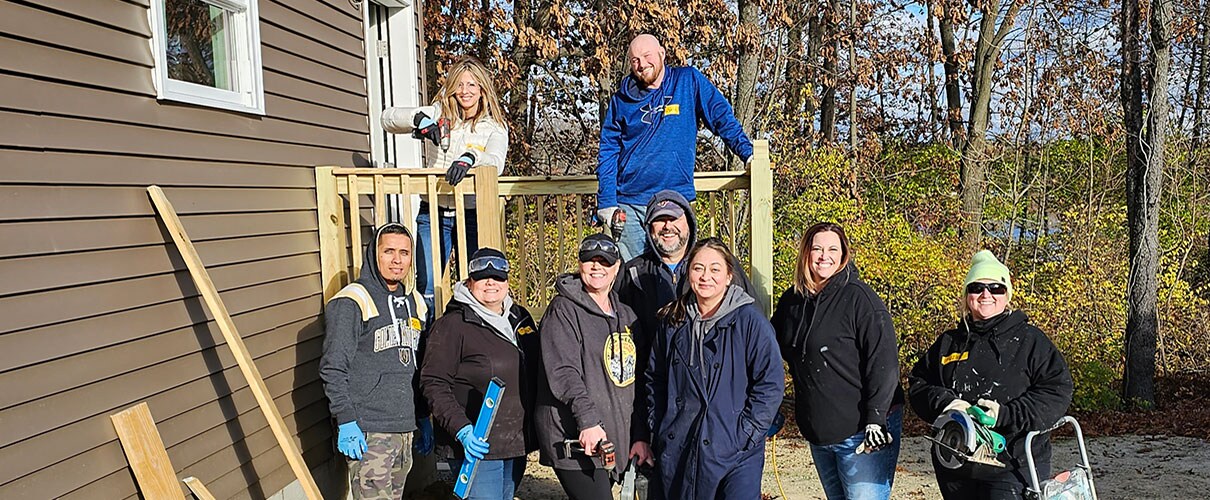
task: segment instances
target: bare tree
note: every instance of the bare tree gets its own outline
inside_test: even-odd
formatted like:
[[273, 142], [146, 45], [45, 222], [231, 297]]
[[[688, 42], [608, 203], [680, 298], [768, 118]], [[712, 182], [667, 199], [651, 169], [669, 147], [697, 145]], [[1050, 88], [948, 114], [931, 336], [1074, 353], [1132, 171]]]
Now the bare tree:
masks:
[[1155, 401], [1154, 377], [1158, 322], [1157, 297], [1159, 204], [1161, 197], [1166, 139], [1169, 115], [1168, 84], [1171, 56], [1171, 22], [1173, 14], [1172, 0], [1153, 0], [1150, 11], [1149, 58], [1145, 67], [1142, 55], [1143, 34], [1138, 0], [1123, 0], [1121, 32], [1122, 54], [1122, 81], [1121, 94], [1127, 145], [1127, 218], [1130, 260], [1127, 297], [1128, 314], [1125, 338], [1126, 360], [1123, 376], [1123, 398], [1128, 405], [1138, 408], [1154, 407]]

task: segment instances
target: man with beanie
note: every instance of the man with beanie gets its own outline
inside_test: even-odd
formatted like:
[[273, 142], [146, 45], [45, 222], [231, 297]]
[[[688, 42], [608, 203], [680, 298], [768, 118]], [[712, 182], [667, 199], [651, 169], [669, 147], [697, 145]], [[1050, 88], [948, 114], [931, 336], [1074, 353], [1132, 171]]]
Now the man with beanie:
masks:
[[620, 86], [611, 98], [601, 126], [597, 171], [598, 183], [598, 218], [606, 225], [611, 225], [618, 210], [625, 214], [625, 223], [619, 239], [624, 260], [632, 259], [646, 249], [642, 225], [647, 218], [643, 208], [653, 194], [664, 189], [675, 190], [688, 200], [695, 199], [694, 176], [698, 122], [702, 122], [716, 135], [722, 138], [728, 149], [746, 163], [753, 155], [753, 147], [725, 97], [700, 71], [692, 67], [666, 67], [664, 61], [666, 53], [657, 38], [643, 33], [632, 40], [628, 51], [631, 74], [622, 79]]
[[[991, 429], [1006, 437], [1007, 449], [996, 458], [1007, 466], [1002, 468], [978, 463], [965, 463], [951, 470], [938, 460], [938, 449], [934, 446], [933, 464], [940, 489], [945, 499], [1022, 499], [1029, 484], [1025, 445], [1026, 433], [1048, 428], [1066, 413], [1072, 399], [1073, 381], [1063, 357], [1044, 333], [1029, 323], [1025, 312], [1007, 309], [1013, 292], [1009, 269], [988, 250], [976, 253], [965, 280], [961, 302], [962, 318], [957, 327], [942, 334], [919, 360], [909, 376], [909, 400], [916, 414], [929, 423], [949, 410], [965, 411], [972, 406], [980, 406], [992, 419]], [[1049, 434], [1033, 441], [1032, 450], [1040, 477], [1049, 477], [1051, 451]]]
[[354, 499], [399, 499], [411, 465], [411, 452], [414, 445], [423, 454], [429, 453], [433, 447], [432, 428], [416, 384], [422, 342], [431, 317], [423, 297], [415, 290], [407, 291], [405, 281], [411, 271], [414, 242], [406, 227], [396, 223], [389, 223], [378, 228], [371, 243], [367, 244], [360, 277], [328, 300], [325, 311], [325, 337], [319, 371], [332, 414], [338, 424], [337, 449], [349, 459], [351, 493]]

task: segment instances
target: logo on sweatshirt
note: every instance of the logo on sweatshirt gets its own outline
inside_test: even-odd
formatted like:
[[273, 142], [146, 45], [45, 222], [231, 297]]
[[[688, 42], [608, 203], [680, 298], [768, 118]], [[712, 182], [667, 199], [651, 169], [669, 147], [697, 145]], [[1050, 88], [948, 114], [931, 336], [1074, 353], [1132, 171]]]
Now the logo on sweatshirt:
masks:
[[[679, 105], [671, 104], [673, 96], [663, 96], [663, 102], [658, 105], [646, 104], [640, 109], [643, 114], [641, 121], [646, 124], [652, 124], [655, 116], [675, 114], [679, 114]], [[672, 110], [668, 111], [669, 106]]]
[[625, 387], [634, 383], [636, 372], [637, 352], [629, 326], [625, 328], [623, 332], [614, 332], [607, 337], [603, 350], [603, 365], [607, 375], [614, 384], [619, 387]]
[[941, 364], [944, 365], [954, 362], [967, 360], [969, 357], [969, 352], [955, 352], [948, 355], [942, 357]]

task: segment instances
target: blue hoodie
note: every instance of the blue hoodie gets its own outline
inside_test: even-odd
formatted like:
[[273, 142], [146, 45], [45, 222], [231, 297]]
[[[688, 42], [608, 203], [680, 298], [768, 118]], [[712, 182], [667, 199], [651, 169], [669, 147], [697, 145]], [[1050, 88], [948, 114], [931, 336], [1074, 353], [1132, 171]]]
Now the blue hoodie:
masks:
[[602, 123], [597, 171], [599, 208], [615, 207], [619, 204], [645, 205], [656, 192], [666, 189], [676, 190], [690, 200], [695, 199], [694, 179], [697, 127], [699, 120], [723, 140], [728, 148], [746, 162], [751, 157], [753, 148], [727, 100], [701, 72], [692, 67], [666, 67], [664, 80], [659, 88], [648, 90], [639, 87], [632, 75], [623, 78], [619, 90], [612, 96]]

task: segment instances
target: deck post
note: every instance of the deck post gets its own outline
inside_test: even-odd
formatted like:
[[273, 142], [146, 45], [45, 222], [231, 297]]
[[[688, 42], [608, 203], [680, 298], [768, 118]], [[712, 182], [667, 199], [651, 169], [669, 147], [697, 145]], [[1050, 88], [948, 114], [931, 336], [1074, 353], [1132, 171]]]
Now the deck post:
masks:
[[333, 173], [334, 167], [327, 166], [316, 168], [316, 188], [322, 289], [325, 302], [349, 282], [345, 237], [346, 226], [342, 200], [338, 192], [337, 178]]
[[476, 196], [476, 212], [478, 231], [478, 243], [480, 247], [490, 247], [504, 251], [504, 241], [503, 228], [500, 223], [502, 219], [502, 201], [499, 195], [498, 172], [495, 166], [487, 165], [476, 167], [474, 171], [474, 189]]
[[758, 299], [765, 311], [766, 315], [772, 314], [773, 275], [773, 183], [768, 140], [758, 140], [753, 142], [754, 150], [750, 165], [751, 232], [750, 241], [752, 279], [759, 295]]

